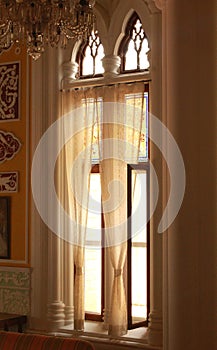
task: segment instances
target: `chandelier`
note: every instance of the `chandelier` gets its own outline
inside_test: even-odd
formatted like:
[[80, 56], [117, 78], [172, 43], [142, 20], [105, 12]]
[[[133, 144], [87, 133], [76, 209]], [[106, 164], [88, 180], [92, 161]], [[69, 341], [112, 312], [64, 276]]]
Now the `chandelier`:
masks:
[[94, 0], [26, 0], [0, 0], [0, 52], [8, 49], [15, 43], [25, 44], [29, 55], [35, 60], [39, 58], [44, 51], [46, 46], [56, 47], [59, 45], [65, 48], [69, 39], [86, 39], [90, 34], [94, 26], [95, 18], [93, 12]]

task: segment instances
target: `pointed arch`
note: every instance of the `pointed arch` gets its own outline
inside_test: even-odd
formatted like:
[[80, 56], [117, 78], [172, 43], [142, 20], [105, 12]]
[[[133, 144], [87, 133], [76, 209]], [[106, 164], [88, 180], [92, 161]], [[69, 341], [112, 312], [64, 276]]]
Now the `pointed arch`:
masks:
[[[130, 18], [135, 11], [137, 13], [141, 21], [142, 25], [147, 37], [149, 42], [151, 43], [151, 20], [150, 11], [149, 7], [145, 4], [143, 0], [133, 1], [134, 0], [129, 0], [124, 2], [120, 2], [113, 16], [109, 29], [109, 36], [115, 40], [112, 44], [111, 42], [110, 45], [113, 44], [113, 53], [118, 54], [119, 47], [123, 38], [125, 34], [126, 27]], [[118, 34], [116, 37], [116, 33]], [[113, 31], [113, 36], [112, 34]]]
[[102, 64], [102, 59], [104, 56], [104, 49], [101, 40], [99, 36], [98, 30], [93, 30], [91, 34], [86, 41], [81, 42], [77, 52], [76, 62], [78, 63], [79, 71], [78, 73], [80, 78], [92, 78], [97, 76], [101, 76], [104, 72], [104, 70]]
[[144, 30], [140, 19], [137, 13], [135, 11], [131, 16], [127, 23], [124, 37], [123, 37], [119, 47], [118, 54], [121, 59], [121, 65], [120, 69], [121, 73], [133, 71], [133, 72], [147, 70], [150, 65], [148, 59], [149, 44], [147, 38], [146, 34]]

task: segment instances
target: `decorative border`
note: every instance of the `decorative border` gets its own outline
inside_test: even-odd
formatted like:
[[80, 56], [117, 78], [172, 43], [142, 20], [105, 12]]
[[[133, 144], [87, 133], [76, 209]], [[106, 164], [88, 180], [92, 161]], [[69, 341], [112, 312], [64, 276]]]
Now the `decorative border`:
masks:
[[8, 63], [0, 64], [0, 121], [15, 121], [20, 119], [20, 69], [20, 61], [16, 62], [12, 62]]
[[0, 258], [3, 259], [9, 259], [10, 257], [10, 197], [0, 197]]
[[[0, 264], [2, 263], [7, 264], [5, 263], [12, 264], [28, 264], [29, 262], [29, 222], [28, 218], [29, 208], [29, 178], [27, 175], [26, 179], [26, 192], [25, 199], [26, 197], [25, 214], [25, 254], [24, 258], [20, 259], [0, 259]], [[25, 76], [26, 84], [25, 99], [26, 121], [25, 126], [26, 130], [26, 134], [24, 142], [25, 142], [28, 146], [30, 141], [29, 136], [29, 132], [30, 128], [29, 123], [30, 123], [29, 116], [30, 107], [29, 102], [29, 96], [30, 92], [29, 87], [28, 89], [30, 83], [29, 79], [30, 75], [27, 73]], [[26, 169], [26, 174], [28, 174], [29, 170], [29, 147], [27, 147], [26, 150], [25, 158], [26, 162], [25, 171]], [[30, 56], [29, 56], [26, 51], [26, 72], [29, 72], [29, 68]], [[11, 120], [6, 121], [9, 122], [7, 123], [12, 122], [13, 123], [15, 121]], [[2, 121], [0, 121], [0, 125]], [[0, 148], [0, 152], [1, 154], [1, 150]]]
[[0, 172], [0, 193], [7, 193], [14, 192], [18, 192], [18, 172], [16, 171], [12, 172]]
[[29, 268], [20, 268], [0, 267], [0, 312], [20, 314], [24, 315], [29, 314], [30, 310], [30, 280], [31, 276]]
[[7, 132], [7, 133], [2, 130], [0, 130], [0, 163], [4, 162], [5, 160], [9, 160], [13, 158], [19, 151], [21, 147], [21, 143], [19, 139], [13, 134], [11, 132]]

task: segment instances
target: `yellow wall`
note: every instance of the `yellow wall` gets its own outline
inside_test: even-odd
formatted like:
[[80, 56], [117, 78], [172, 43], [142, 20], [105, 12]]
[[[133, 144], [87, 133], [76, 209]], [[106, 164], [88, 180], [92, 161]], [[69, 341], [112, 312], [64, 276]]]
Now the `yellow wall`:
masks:
[[18, 48], [14, 45], [10, 50], [5, 52], [0, 55], [0, 64], [4, 63], [8, 63], [16, 61], [20, 61], [20, 94], [19, 98], [20, 108], [20, 119], [12, 121], [0, 121], [0, 130], [13, 133], [20, 141], [22, 145], [19, 152], [11, 160], [7, 160], [0, 164], [0, 172], [14, 171], [18, 171], [18, 192], [14, 193], [0, 193], [0, 196], [9, 196], [11, 205], [10, 210], [10, 214], [11, 254], [10, 259], [6, 260], [0, 259], [0, 265], [13, 266], [26, 266], [29, 262], [29, 251], [28, 247], [29, 243], [29, 232], [27, 220], [28, 201], [27, 197], [28, 193], [28, 182], [29, 171], [28, 148], [29, 144], [28, 139], [29, 109], [29, 79], [30, 73], [29, 58], [28, 58], [24, 47]]

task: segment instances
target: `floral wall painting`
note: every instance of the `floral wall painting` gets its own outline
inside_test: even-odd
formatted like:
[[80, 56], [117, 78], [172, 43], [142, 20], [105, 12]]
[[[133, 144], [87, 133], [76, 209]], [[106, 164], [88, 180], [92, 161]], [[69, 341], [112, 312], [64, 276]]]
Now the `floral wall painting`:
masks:
[[21, 147], [21, 143], [17, 137], [11, 133], [9, 132], [7, 133], [1, 130], [0, 131], [0, 163], [4, 162], [5, 160], [9, 160], [13, 158], [19, 151]]
[[1, 259], [5, 259], [10, 258], [10, 228], [9, 201], [10, 197], [0, 197], [0, 257]]
[[19, 191], [18, 190], [18, 172], [14, 171], [15, 172], [0, 172], [0, 193], [15, 192]]
[[12, 62], [10, 63], [0, 64], [0, 121], [4, 121], [15, 120], [19, 119], [19, 106], [20, 74], [20, 62]]

